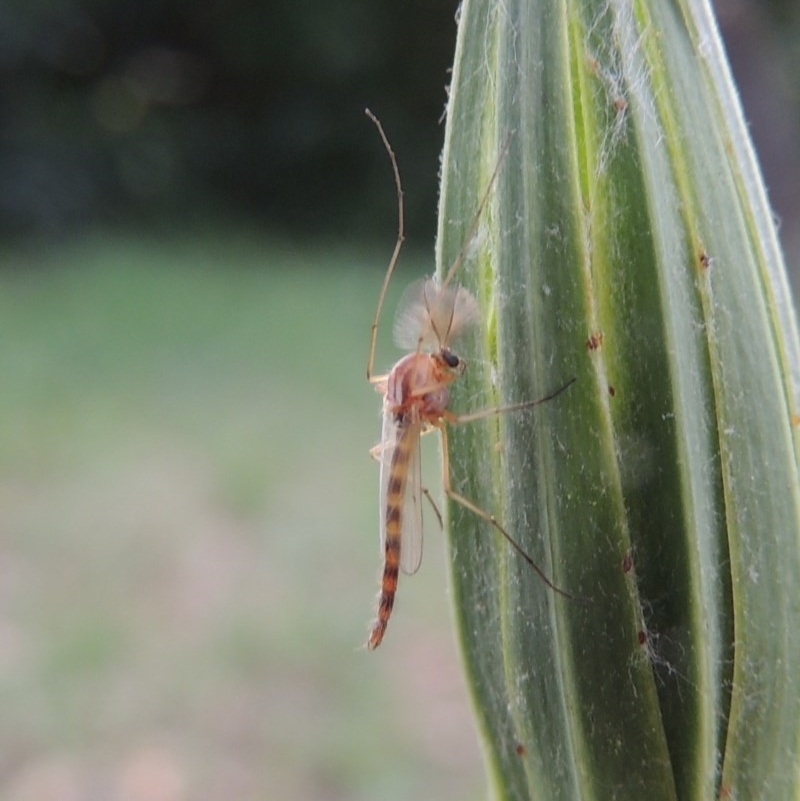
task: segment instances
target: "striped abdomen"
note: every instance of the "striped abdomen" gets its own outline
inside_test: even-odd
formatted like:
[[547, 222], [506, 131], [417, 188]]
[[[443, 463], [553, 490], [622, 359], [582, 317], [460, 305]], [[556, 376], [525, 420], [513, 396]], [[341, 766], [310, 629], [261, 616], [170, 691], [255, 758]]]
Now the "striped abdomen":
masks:
[[397, 438], [392, 451], [386, 488], [384, 515], [385, 519], [384, 565], [378, 604], [377, 618], [372, 628], [368, 642], [368, 647], [371, 651], [381, 643], [392, 611], [398, 582], [401, 557], [404, 506], [410, 459], [414, 448], [418, 446], [419, 431], [415, 427], [399, 423], [397, 431]]

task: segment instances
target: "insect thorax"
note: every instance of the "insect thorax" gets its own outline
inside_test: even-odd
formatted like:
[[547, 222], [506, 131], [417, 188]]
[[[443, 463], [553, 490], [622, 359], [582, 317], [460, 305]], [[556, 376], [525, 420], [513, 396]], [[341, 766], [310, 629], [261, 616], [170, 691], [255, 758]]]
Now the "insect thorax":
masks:
[[395, 365], [388, 377], [386, 399], [387, 408], [396, 415], [404, 417], [409, 413], [414, 412], [418, 415], [418, 419], [432, 421], [438, 419], [447, 408], [450, 398], [450, 385], [458, 374], [451, 369], [439, 354], [413, 353], [406, 356]]

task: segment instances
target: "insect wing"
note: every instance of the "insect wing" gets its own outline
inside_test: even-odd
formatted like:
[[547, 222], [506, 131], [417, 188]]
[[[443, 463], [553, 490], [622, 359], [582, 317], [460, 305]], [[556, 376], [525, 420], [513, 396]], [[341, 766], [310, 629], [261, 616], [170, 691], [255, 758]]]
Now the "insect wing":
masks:
[[408, 575], [412, 575], [418, 570], [421, 563], [423, 540], [421, 462], [420, 431], [413, 432], [414, 439], [412, 443], [406, 489], [405, 509], [401, 555], [401, 569]]
[[[384, 409], [380, 458], [380, 521], [379, 525], [381, 554], [384, 554], [386, 539], [386, 524], [389, 484], [399, 471], [403, 471], [399, 477], [405, 482], [402, 503], [402, 517], [400, 567], [405, 574], [412, 575], [418, 570], [422, 557], [423, 530], [422, 525], [422, 498], [421, 465], [419, 440], [422, 426], [417, 425], [404, 429], [397, 423], [393, 414]], [[394, 455], [400, 435], [408, 439], [409, 457], [402, 465], [393, 465]]]

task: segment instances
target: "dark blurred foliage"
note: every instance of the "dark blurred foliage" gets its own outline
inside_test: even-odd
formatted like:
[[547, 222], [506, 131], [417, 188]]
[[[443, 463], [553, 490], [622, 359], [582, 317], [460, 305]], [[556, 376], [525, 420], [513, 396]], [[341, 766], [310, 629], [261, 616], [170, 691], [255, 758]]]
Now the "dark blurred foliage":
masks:
[[432, 230], [447, 73], [454, 44], [456, 3], [451, 0], [415, 0], [403, 3], [254, 0], [138, 0], [128, 3], [105, 0], [4, 0], [0, 14], [0, 232], [57, 232], [96, 222], [189, 221], [212, 214], [261, 221], [265, 227], [312, 233], [359, 233], [382, 210], [392, 215], [395, 201], [390, 168], [375, 131], [362, 112], [368, 104], [382, 117], [400, 158], [409, 197], [409, 225]]
[[[37, 234], [79, 230], [90, 223], [186, 224], [211, 218], [242, 219], [292, 235], [370, 235], [379, 219], [377, 235], [385, 240], [395, 201], [391, 173], [375, 132], [362, 114], [368, 104], [382, 118], [398, 156], [406, 190], [409, 231], [421, 242], [429, 242], [434, 229], [439, 154], [443, 135], [442, 119], [454, 43], [457, 0], [408, 0], [402, 4], [364, 0], [193, 0], [27, 0], [5, 0], [0, 6], [0, 233]], [[797, 75], [799, 20], [797, 0], [716, 0], [746, 104], [748, 74], [759, 84], [763, 65]], [[762, 154], [776, 205], [796, 200], [797, 187], [780, 188], [787, 153], [774, 151], [776, 130], [798, 132], [798, 82], [784, 87], [792, 102], [781, 104], [785, 121], [767, 126]], [[762, 114], [748, 113], [758, 142]], [[753, 102], [770, 93], [761, 83]]]

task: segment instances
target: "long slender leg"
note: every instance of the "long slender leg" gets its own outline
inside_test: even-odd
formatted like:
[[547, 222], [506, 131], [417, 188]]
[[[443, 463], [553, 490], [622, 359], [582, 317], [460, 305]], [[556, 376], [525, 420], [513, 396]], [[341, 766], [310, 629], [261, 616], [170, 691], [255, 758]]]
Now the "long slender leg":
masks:
[[543, 570], [536, 564], [517, 541], [502, 527], [493, 514], [488, 513], [466, 498], [452, 489], [450, 478], [449, 453], [448, 435], [445, 426], [441, 425], [440, 430], [442, 441], [442, 451], [443, 485], [445, 493], [451, 499], [492, 525], [534, 571], [544, 583], [548, 587], [556, 593], [566, 598], [575, 600], [574, 596], [556, 586]]
[[498, 415], [503, 413], [522, 410], [532, 408], [544, 403], [553, 399], [562, 393], [577, 380], [572, 378], [558, 389], [548, 395], [533, 401], [529, 401], [500, 407], [494, 407], [462, 415], [454, 415], [450, 414], [444, 415], [449, 422], [455, 424], [461, 424], [475, 421]]
[[426, 497], [429, 502], [438, 521], [440, 529], [443, 528], [443, 519], [438, 507], [427, 488], [422, 487], [422, 492]]
[[367, 380], [372, 382], [379, 320], [390, 280], [394, 272], [405, 237], [404, 230], [404, 195], [399, 170], [394, 152], [380, 122], [369, 109], [365, 109], [366, 115], [375, 125], [390, 159], [394, 177], [397, 194], [398, 212], [398, 233], [395, 245], [380, 292], [377, 306], [371, 329], [371, 335], [367, 369]]
[[505, 140], [486, 189], [473, 218], [467, 235], [460, 251], [441, 284], [443, 288], [449, 284], [463, 263], [468, 249], [477, 231], [479, 222], [503, 162], [509, 150], [512, 133], [510, 131]]
[[[398, 233], [395, 245], [380, 292], [376, 310], [371, 329], [370, 345], [367, 369], [367, 378], [371, 383], [373, 372], [379, 322], [389, 283], [396, 267], [405, 237], [404, 206], [404, 194], [396, 157], [380, 121], [369, 109], [365, 109], [366, 115], [375, 125], [390, 159], [396, 187], [398, 208]], [[471, 223], [468, 234], [457, 257], [449, 269], [442, 283], [442, 287], [448, 285], [462, 265], [471, 241], [475, 235], [481, 217], [510, 145], [511, 133], [508, 133], [486, 189]]]
[[369, 383], [376, 385], [376, 391], [385, 395], [389, 374], [373, 375], [370, 373], [367, 377]]

